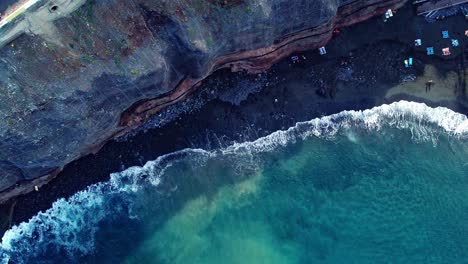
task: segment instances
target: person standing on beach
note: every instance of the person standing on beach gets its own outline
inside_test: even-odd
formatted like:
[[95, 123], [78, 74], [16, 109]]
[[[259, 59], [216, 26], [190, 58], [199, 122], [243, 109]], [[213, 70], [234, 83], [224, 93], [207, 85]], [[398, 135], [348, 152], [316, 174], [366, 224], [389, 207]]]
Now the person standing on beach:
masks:
[[429, 90], [430, 91], [431, 88], [433, 84], [433, 80], [430, 80], [426, 82], [426, 94]]

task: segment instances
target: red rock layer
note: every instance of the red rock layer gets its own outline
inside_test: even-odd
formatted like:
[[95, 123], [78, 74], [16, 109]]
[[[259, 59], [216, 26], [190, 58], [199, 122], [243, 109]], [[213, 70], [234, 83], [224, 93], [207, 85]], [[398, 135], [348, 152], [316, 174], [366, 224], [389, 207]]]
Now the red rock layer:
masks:
[[[122, 113], [118, 128], [114, 132], [111, 137], [96, 139], [96, 143], [88, 148], [87, 152], [82, 153], [82, 156], [91, 153], [96, 153], [107, 141], [119, 136], [123, 135], [141, 124], [148, 118], [157, 113], [162, 109], [183, 99], [197, 88], [201, 84], [202, 80], [218, 69], [229, 68], [233, 71], [245, 70], [252, 73], [264, 71], [280, 60], [288, 56], [292, 53], [318, 48], [325, 45], [331, 38], [334, 29], [348, 26], [368, 19], [375, 16], [384, 14], [387, 9], [396, 9], [401, 7], [407, 0], [394, 0], [384, 1], [380, 0], [364, 1], [359, 0], [338, 8], [337, 16], [327, 23], [317, 27], [304, 30], [287, 35], [278, 40], [272, 45], [268, 47], [226, 55], [216, 59], [210, 63], [203, 78], [195, 79], [187, 78], [181, 81], [174, 89], [171, 93], [161, 97], [140, 101], [136, 103], [128, 109]], [[28, 182], [23, 182], [17, 186], [8, 189], [0, 193], [0, 204], [12, 198], [33, 191], [36, 186], [40, 186], [46, 184], [52, 179], [57, 176], [61, 169], [58, 169], [52, 173]]]

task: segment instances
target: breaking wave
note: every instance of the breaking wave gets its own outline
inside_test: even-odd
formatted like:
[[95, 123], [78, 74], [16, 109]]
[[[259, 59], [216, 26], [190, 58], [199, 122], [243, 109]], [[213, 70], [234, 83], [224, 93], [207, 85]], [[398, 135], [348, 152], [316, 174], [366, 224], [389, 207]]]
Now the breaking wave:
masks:
[[285, 131], [278, 131], [252, 142], [238, 143], [223, 149], [208, 151], [197, 149], [187, 149], [163, 156], [140, 167], [132, 167], [124, 171], [112, 174], [108, 182], [93, 185], [67, 199], [58, 199], [49, 210], [39, 213], [27, 222], [13, 227], [4, 234], [0, 247], [1, 261], [6, 264], [10, 259], [16, 263], [30, 263], [29, 259], [35, 259], [51, 252], [59, 252], [68, 255], [71, 259], [93, 253], [95, 246], [95, 237], [101, 223], [112, 215], [125, 215], [129, 218], [137, 218], [132, 209], [132, 203], [139, 192], [144, 188], [154, 188], [159, 185], [166, 170], [178, 162], [190, 160], [189, 165], [200, 169], [210, 159], [222, 156], [227, 159], [252, 158], [258, 153], [272, 151], [283, 146], [312, 137], [331, 139], [336, 135], [356, 129], [373, 132], [386, 128], [409, 130], [415, 142], [430, 141], [436, 144], [440, 136], [444, 135], [464, 141], [468, 138], [468, 117], [443, 107], [431, 108], [424, 104], [402, 101], [363, 111], [344, 111], [340, 113], [299, 123]]

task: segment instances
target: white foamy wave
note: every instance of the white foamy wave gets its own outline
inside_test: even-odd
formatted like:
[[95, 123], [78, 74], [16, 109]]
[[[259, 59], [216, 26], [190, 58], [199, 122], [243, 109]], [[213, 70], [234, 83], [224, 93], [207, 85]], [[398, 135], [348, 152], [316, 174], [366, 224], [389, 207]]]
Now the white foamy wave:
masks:
[[391, 104], [378, 106], [368, 110], [360, 111], [344, 111], [337, 114], [319, 118], [304, 122], [300, 122], [287, 130], [277, 131], [267, 136], [254, 141], [235, 144], [221, 151], [226, 154], [231, 153], [246, 152], [255, 153], [272, 151], [278, 147], [287, 145], [306, 138], [314, 136], [317, 137], [330, 138], [339, 133], [348, 132], [350, 128], [358, 128], [370, 131], [378, 131], [384, 127], [403, 129], [411, 132], [412, 136], [415, 141], [437, 141], [438, 135], [445, 134], [454, 137], [460, 140], [466, 140], [468, 137], [468, 117], [444, 107], [432, 108], [422, 103], [404, 101], [400, 101]]
[[38, 214], [28, 221], [13, 227], [4, 234], [0, 248], [0, 263], [7, 263], [11, 258], [16, 263], [29, 263], [27, 259], [31, 259], [55, 252], [66, 252], [72, 260], [74, 257], [88, 254], [93, 251], [95, 242], [95, 235], [98, 230], [99, 223], [111, 215], [116, 214], [125, 214], [132, 218], [131, 208], [124, 206], [115, 203], [120, 200], [122, 205], [145, 186], [157, 186], [160, 182], [160, 178], [169, 167], [173, 164], [172, 160], [181, 158], [190, 153], [190, 157], [201, 162], [208, 153], [202, 150], [184, 150], [178, 152], [159, 157], [157, 160], [148, 162], [142, 167], [131, 167], [119, 173], [113, 173], [108, 182], [91, 185], [86, 190], [78, 192], [68, 199], [60, 199], [53, 203], [52, 208]]
[[100, 222], [110, 215], [123, 212], [131, 218], [138, 217], [131, 212], [131, 208], [117, 206], [115, 200], [123, 200], [125, 204], [131, 203], [131, 199], [143, 188], [158, 186], [164, 174], [175, 162], [190, 159], [190, 165], [196, 167], [202, 167], [209, 159], [223, 157], [229, 159], [236, 159], [240, 157], [244, 160], [253, 161], [256, 153], [267, 152], [309, 137], [318, 137], [329, 138], [341, 133], [349, 132], [349, 128], [358, 128], [370, 131], [377, 131], [385, 127], [409, 130], [415, 140], [429, 140], [434, 141], [442, 133], [465, 141], [468, 137], [468, 118], [443, 107], [431, 108], [424, 104], [402, 101], [388, 105], [384, 105], [363, 111], [344, 111], [340, 113], [299, 123], [285, 131], [278, 131], [252, 142], [238, 143], [226, 148], [212, 151], [206, 151], [198, 149], [187, 149], [163, 156], [154, 161], [147, 162], [143, 167], [132, 167], [122, 172], [112, 174], [109, 182], [93, 185], [67, 199], [60, 199], [53, 204], [52, 208], [35, 216], [28, 222], [13, 227], [4, 234], [0, 247], [1, 255], [5, 263], [11, 258], [20, 263], [27, 256], [41, 256], [45, 250], [67, 251], [72, 256], [88, 254], [94, 250], [95, 236]]

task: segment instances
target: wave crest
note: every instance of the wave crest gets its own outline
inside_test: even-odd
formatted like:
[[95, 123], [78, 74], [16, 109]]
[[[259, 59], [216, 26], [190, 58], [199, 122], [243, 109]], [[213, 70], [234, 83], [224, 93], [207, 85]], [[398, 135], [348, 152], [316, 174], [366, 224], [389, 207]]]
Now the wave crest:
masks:
[[391, 104], [378, 106], [368, 110], [360, 111], [343, 111], [337, 114], [314, 119], [309, 121], [296, 123], [296, 125], [284, 131], [277, 131], [267, 136], [251, 142], [239, 143], [222, 150], [224, 153], [244, 151], [257, 152], [271, 151], [280, 146], [284, 146], [292, 142], [314, 136], [317, 137], [330, 138], [341, 132], [354, 128], [360, 128], [369, 131], [378, 131], [385, 127], [410, 130], [412, 136], [415, 141], [437, 141], [438, 135], [445, 134], [455, 137], [460, 140], [466, 140], [468, 137], [468, 117], [444, 107], [432, 108], [422, 103], [404, 101], [400, 101]]

